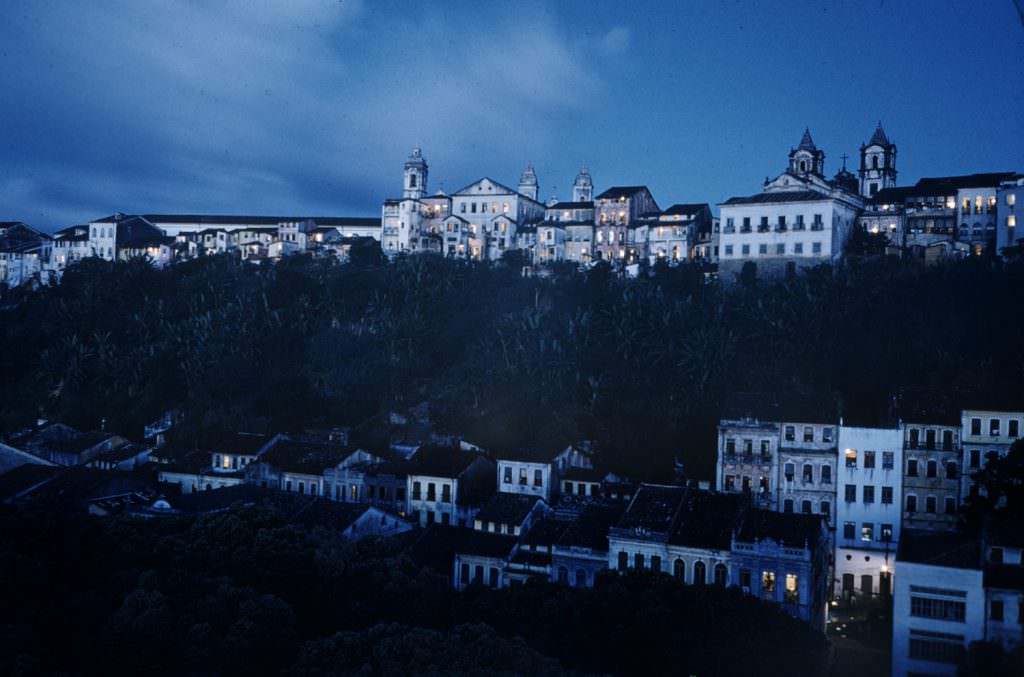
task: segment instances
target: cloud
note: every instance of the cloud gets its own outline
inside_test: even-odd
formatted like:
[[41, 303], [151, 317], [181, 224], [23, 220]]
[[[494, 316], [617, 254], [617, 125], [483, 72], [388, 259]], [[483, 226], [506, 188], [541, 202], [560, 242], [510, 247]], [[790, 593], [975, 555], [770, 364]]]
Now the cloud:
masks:
[[[429, 6], [416, 15], [350, 0], [293, 0], [286, 2], [117, 1], [76, 6], [9, 0], [0, 11], [0, 43], [4, 44], [0, 90], [16, 94], [0, 111], [7, 161], [0, 187], [31, 176], [17, 191], [0, 193], [0, 216], [30, 215], [43, 226], [67, 225], [69, 203], [93, 211], [70, 220], [79, 221], [113, 211], [145, 210], [374, 212], [400, 179], [400, 165], [412, 144], [421, 144], [457, 176], [490, 173], [496, 156], [500, 164], [544, 147], [558, 137], [553, 115], [581, 115], [605, 86], [593, 63], [594, 46], [579, 42], [543, 9], [488, 10], [478, 17]], [[628, 41], [628, 31], [612, 29], [602, 43], [604, 50]]]
[[628, 28], [621, 26], [617, 26], [608, 31], [601, 39], [601, 48], [606, 54], [615, 55], [622, 54], [628, 49], [630, 40], [630, 32]]

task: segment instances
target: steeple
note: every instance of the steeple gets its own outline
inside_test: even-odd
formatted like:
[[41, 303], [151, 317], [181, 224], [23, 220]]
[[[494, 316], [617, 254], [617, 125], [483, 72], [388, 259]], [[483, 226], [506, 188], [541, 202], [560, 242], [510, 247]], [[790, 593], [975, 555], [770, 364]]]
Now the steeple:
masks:
[[865, 197], [870, 197], [887, 188], [895, 187], [897, 173], [895, 165], [897, 149], [895, 144], [888, 138], [880, 120], [868, 143], [861, 146], [860, 153], [861, 157], [859, 193]]
[[805, 127], [805, 131], [797, 148], [790, 151], [789, 156], [789, 173], [801, 177], [806, 177], [813, 175], [824, 178], [824, 152], [818, 149], [812, 139], [809, 129]]
[[419, 199], [426, 195], [427, 189], [428, 166], [419, 147], [415, 147], [405, 163], [404, 170], [404, 180], [403, 197], [409, 199]]
[[531, 161], [520, 176], [519, 185], [519, 193], [528, 197], [534, 200], [538, 200], [539, 189], [538, 180]]
[[573, 202], [589, 202], [593, 200], [593, 187], [592, 180], [587, 167], [586, 162], [583, 162], [580, 170], [575, 179], [573, 187]]
[[817, 148], [813, 141], [813, 140], [809, 131], [809, 127], [806, 127], [798, 148], [800, 150], [804, 150], [813, 151], [817, 150]]

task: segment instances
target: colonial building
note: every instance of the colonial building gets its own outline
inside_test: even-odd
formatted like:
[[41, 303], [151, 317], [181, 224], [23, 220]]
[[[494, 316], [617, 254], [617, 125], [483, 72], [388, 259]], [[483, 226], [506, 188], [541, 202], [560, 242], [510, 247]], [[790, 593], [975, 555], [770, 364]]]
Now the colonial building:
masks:
[[842, 171], [831, 180], [826, 179], [824, 173], [824, 152], [816, 147], [809, 132], [805, 132], [798, 147], [790, 151], [787, 170], [774, 179], [766, 179], [762, 193], [753, 196], [732, 198], [720, 204], [721, 224], [719, 266], [721, 274], [729, 281], [748, 263], [754, 264], [758, 272], [774, 276], [795, 272], [797, 268], [835, 262], [840, 259], [863, 203], [848, 172]]
[[438, 523], [444, 525], [472, 527], [475, 515], [494, 491], [495, 464], [478, 452], [449, 447], [427, 446], [418, 450], [415, 454], [408, 472], [407, 485], [407, 513], [422, 526]]
[[767, 509], [775, 509], [778, 484], [778, 451], [781, 429], [777, 407], [772, 397], [757, 393], [732, 393], [723, 407], [717, 435], [718, 456], [716, 485], [721, 492], [749, 494], [757, 506]]
[[51, 259], [52, 245], [52, 237], [20, 222], [0, 222], [0, 284], [11, 288], [16, 287], [30, 280], [45, 281], [41, 275]]
[[964, 499], [976, 494], [979, 488], [970, 476], [985, 465], [990, 454], [1005, 456], [1013, 443], [1024, 435], [1024, 411], [1003, 410], [983, 408], [964, 409], [961, 414], [960, 437], [962, 442], [961, 483], [961, 495]]
[[655, 221], [660, 211], [649, 189], [645, 186], [621, 186], [608, 189], [595, 198], [595, 223], [594, 260], [617, 261], [624, 263], [634, 263], [646, 256], [647, 233], [652, 221]]
[[951, 530], [955, 528], [960, 504], [961, 465], [960, 424], [959, 412], [937, 406], [914, 406], [900, 406], [900, 415], [903, 420], [903, 524], [904, 528]]
[[892, 569], [901, 526], [902, 457], [903, 439], [899, 425], [874, 427], [841, 424], [838, 437], [839, 459], [837, 486], [835, 553], [835, 594], [848, 598], [854, 596], [869, 599], [876, 595], [888, 596], [891, 592]]
[[695, 243], [702, 237], [711, 233], [712, 223], [712, 215], [708, 203], [698, 204], [674, 204], [659, 215], [656, 224], [651, 225], [648, 234], [648, 258], [651, 265], [660, 260], [672, 264], [693, 260]]
[[550, 504], [560, 491], [560, 479], [570, 468], [592, 469], [590, 456], [575, 446], [569, 446], [562, 450], [522, 449], [497, 454], [497, 484], [499, 492], [517, 494], [541, 498]]

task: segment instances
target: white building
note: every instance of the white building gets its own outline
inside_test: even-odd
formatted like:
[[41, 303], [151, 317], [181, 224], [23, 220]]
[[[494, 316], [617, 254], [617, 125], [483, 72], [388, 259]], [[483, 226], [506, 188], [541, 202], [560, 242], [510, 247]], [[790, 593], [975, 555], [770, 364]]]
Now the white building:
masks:
[[1018, 246], [1022, 239], [1018, 234], [1017, 225], [1021, 215], [1024, 215], [1024, 176], [1018, 176], [1017, 178], [1002, 182], [997, 192], [997, 216], [998, 220], [996, 230], [996, 252], [1001, 255], [1006, 248]]
[[895, 586], [893, 604], [892, 677], [911, 677], [915, 675], [955, 675], [968, 643], [984, 639], [986, 603], [980, 554], [978, 544], [957, 534], [908, 530], [904, 534], [895, 564]]
[[805, 131], [799, 146], [790, 151], [788, 169], [774, 179], [765, 181], [763, 192], [749, 197], [734, 197], [720, 204], [721, 224], [719, 262], [720, 274], [729, 280], [739, 273], [746, 263], [754, 263], [758, 272], [774, 276], [795, 272], [797, 268], [835, 262], [842, 258], [844, 246], [851, 233], [863, 203], [854, 186], [856, 180], [845, 169], [830, 181], [824, 178], [824, 153], [815, 146], [809, 131]]
[[43, 270], [48, 268], [52, 250], [52, 237], [20, 222], [0, 222], [0, 284], [13, 288], [33, 279], [43, 281], [42, 276]]
[[963, 455], [961, 496], [964, 500], [979, 490], [970, 475], [983, 467], [990, 452], [1005, 457], [1013, 442], [1024, 436], [1024, 412], [986, 409], [964, 409], [961, 415], [961, 426], [960, 435]]
[[450, 195], [442, 193], [427, 197], [429, 167], [420, 149], [416, 147], [405, 163], [402, 199], [388, 199], [383, 204], [381, 238], [382, 250], [389, 258], [404, 253], [438, 252], [447, 256], [480, 260], [499, 260], [505, 252], [520, 247], [516, 230], [534, 225], [543, 220], [545, 207], [537, 198], [539, 187], [537, 177], [531, 165], [521, 174], [518, 191], [485, 177]]
[[838, 440], [837, 498], [834, 570], [836, 595], [871, 597], [877, 594], [887, 595], [891, 592], [890, 584], [901, 523], [903, 444], [901, 427], [864, 427], [845, 425], [841, 421]]

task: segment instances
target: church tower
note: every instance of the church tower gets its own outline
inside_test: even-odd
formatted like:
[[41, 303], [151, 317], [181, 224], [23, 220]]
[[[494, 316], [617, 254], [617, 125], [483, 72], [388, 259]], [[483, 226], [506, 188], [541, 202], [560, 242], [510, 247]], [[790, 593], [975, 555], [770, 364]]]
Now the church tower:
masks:
[[581, 166], [580, 172], [576, 176], [573, 187], [573, 202], [593, 202], [593, 187], [592, 180], [585, 162]]
[[403, 197], [407, 199], [420, 199], [425, 196], [427, 189], [428, 166], [423, 156], [420, 148], [416, 146], [405, 163], [404, 170], [404, 180]]
[[809, 128], [805, 128], [804, 134], [798, 147], [789, 153], [789, 172], [800, 177], [806, 177], [814, 175], [820, 178], [824, 178], [824, 165], [825, 153], [816, 147], [810, 135]]
[[518, 192], [523, 195], [533, 200], [538, 200], [539, 189], [538, 182], [532, 163], [528, 163], [527, 167], [521, 175], [519, 182]]
[[888, 188], [895, 187], [897, 172], [895, 166], [897, 146], [889, 140], [879, 122], [877, 127], [869, 142], [860, 148], [861, 164], [859, 172], [860, 178], [860, 194], [865, 197], [871, 197], [881, 190]]

